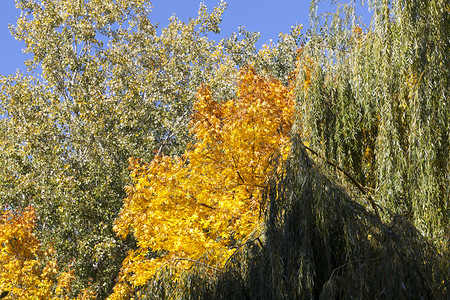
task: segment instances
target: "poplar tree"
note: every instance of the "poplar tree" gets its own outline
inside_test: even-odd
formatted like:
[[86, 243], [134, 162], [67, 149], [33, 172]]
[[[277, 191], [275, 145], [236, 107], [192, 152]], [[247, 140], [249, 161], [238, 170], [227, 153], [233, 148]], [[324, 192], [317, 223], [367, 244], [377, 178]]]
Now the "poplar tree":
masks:
[[15, 3], [22, 13], [11, 30], [15, 38], [25, 43], [25, 52], [31, 55], [28, 72], [0, 77], [0, 108], [2, 116], [0, 123], [0, 202], [17, 211], [32, 204], [37, 214], [36, 232], [45, 245], [52, 245], [58, 254], [57, 260], [61, 269], [72, 262], [75, 270], [77, 289], [85, 288], [91, 281], [100, 298], [111, 290], [126, 252], [135, 246], [131, 239], [122, 242], [111, 229], [126, 195], [124, 188], [129, 179], [127, 158], [134, 156], [150, 161], [156, 153], [170, 155], [182, 152], [189, 141], [188, 125], [191, 103], [199, 86], [206, 82], [218, 98], [235, 93], [231, 87], [238, 70], [233, 61], [225, 56], [221, 46], [208, 38], [208, 34], [219, 32], [219, 25], [226, 3], [221, 3], [211, 11], [201, 5], [197, 17], [184, 22], [172, 16], [169, 25], [157, 35], [157, 26], [151, 22], [150, 2], [142, 0], [124, 1], [108, 0], [104, 1], [22, 0]]

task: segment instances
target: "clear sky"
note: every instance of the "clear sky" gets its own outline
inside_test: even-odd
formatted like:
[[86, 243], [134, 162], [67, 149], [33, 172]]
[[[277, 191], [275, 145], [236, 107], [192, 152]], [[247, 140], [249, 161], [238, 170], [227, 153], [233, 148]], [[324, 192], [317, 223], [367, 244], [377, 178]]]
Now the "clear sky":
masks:
[[[294, 24], [302, 24], [307, 29], [309, 22], [309, 0], [227, 0], [228, 7], [223, 16], [222, 26], [222, 33], [216, 38], [219, 40], [224, 37], [228, 36], [233, 32], [237, 32], [239, 26], [244, 26], [250, 31], [256, 31], [261, 33], [261, 44], [271, 39], [276, 42], [280, 32], [287, 33]], [[0, 11], [0, 75], [7, 75], [13, 73], [18, 69], [26, 73], [26, 68], [23, 63], [27, 57], [22, 52], [24, 44], [16, 40], [11, 36], [8, 28], [8, 24], [15, 24], [16, 20], [20, 13], [15, 7], [14, 0], [1, 0]], [[152, 2], [153, 8], [151, 15], [151, 20], [160, 24], [160, 28], [166, 26], [170, 17], [174, 12], [182, 21], [186, 21], [191, 17], [196, 17], [199, 5], [203, 1], [210, 9], [218, 4], [221, 0], [155, 0]]]

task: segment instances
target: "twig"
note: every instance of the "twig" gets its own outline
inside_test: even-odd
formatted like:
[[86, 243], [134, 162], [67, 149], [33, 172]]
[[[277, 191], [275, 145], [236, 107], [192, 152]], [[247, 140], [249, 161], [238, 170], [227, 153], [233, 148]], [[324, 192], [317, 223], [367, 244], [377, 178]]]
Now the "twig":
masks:
[[178, 263], [180, 261], [187, 261], [199, 264], [205, 267], [207, 267], [221, 273], [224, 273], [224, 271], [220, 269], [207, 264], [202, 262], [198, 260], [187, 258], [183, 258], [179, 257], [181, 258], [174, 258], [167, 261], [163, 263], [159, 269], [154, 273], [157, 274], [158, 274], [163, 267], [168, 264], [174, 262]]
[[231, 259], [235, 256], [237, 252], [243, 248], [245, 246], [256, 241], [258, 241], [261, 247], [261, 248], [265, 248], [264, 247], [259, 237], [262, 234], [259, 234], [258, 237], [254, 238], [253, 240], [249, 240], [244, 243], [237, 248], [233, 253], [227, 260], [224, 265], [225, 266], [229, 263]]
[[236, 171], [242, 183], [245, 184], [245, 182], [241, 175], [239, 171]]
[[217, 208], [208, 205], [202, 202], [198, 202], [199, 205], [206, 207], [210, 209], [216, 210], [215, 209]]
[[368, 29], [367, 28], [364, 23], [364, 21], [363, 23], [360, 17], [361, 16], [357, 16], [357, 18], [362, 26], [363, 26], [366, 32], [367, 32]]
[[199, 202], [198, 199], [191, 195], [190, 196], [191, 198], [196, 201], [196, 204], [198, 204], [202, 206], [206, 207], [210, 209], [216, 210], [218, 208], [214, 207], [213, 207], [202, 202]]
[[358, 262], [369, 261], [376, 261], [382, 258], [383, 257], [376, 257], [378, 258], [366, 259], [359, 259], [351, 261], [349, 261], [340, 266], [333, 270], [333, 272], [331, 274], [329, 279], [327, 280], [329, 281], [331, 280], [335, 273], [335, 272], [344, 267], [350, 264]]
[[367, 192], [365, 188], [357, 181], [345, 170], [336, 164], [330, 161], [321, 155], [317, 152], [305, 145], [305, 148], [315, 155], [324, 160], [325, 162], [334, 167], [343, 173], [360, 191], [364, 195], [368, 197], [368, 200], [374, 210], [377, 217], [380, 218], [378, 208], [376, 204], [372, 198]]

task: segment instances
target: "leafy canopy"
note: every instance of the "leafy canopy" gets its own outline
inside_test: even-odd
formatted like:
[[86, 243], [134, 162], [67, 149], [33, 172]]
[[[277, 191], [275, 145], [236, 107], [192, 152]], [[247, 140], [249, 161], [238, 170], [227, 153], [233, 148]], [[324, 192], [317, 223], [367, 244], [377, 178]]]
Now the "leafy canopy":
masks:
[[128, 184], [127, 159], [133, 155], [149, 161], [154, 157], [153, 148], [168, 155], [183, 153], [186, 145], [189, 141], [188, 118], [197, 89], [203, 83], [209, 84], [214, 94], [220, 98], [233, 96], [237, 69], [235, 63], [223, 52], [223, 47], [208, 38], [208, 33], [216, 33], [226, 4], [222, 3], [211, 11], [202, 5], [198, 16], [185, 23], [173, 17], [167, 27], [157, 34], [156, 25], [151, 23], [151, 2], [142, 0], [114, 1], [19, 0], [15, 5], [22, 11], [16, 25], [11, 28], [13, 36], [26, 44], [25, 51], [31, 55], [28, 72], [0, 77], [0, 162], [0, 204], [7, 204], [19, 210], [31, 205], [36, 209], [37, 221], [36, 233], [43, 242], [53, 244], [58, 254], [60, 266], [67, 266], [73, 258], [77, 289], [88, 286], [91, 277], [100, 297], [104, 297], [111, 292], [120, 265], [128, 250], [135, 247], [132, 240], [120, 241], [111, 228], [126, 195], [123, 187]]
[[[428, 1], [417, 0], [413, 1], [368, 1], [374, 13], [370, 26], [363, 31], [355, 13], [355, 8], [352, 4], [339, 6], [338, 11], [326, 18], [313, 18], [312, 22], [315, 26], [302, 54], [302, 59], [313, 58], [312, 67], [309, 72], [299, 72], [298, 80], [304, 91], [298, 95], [297, 101], [302, 112], [299, 116], [302, 120], [302, 134], [305, 140], [324, 157], [346, 168], [353, 178], [360, 182], [379, 204], [388, 211], [406, 216], [425, 235], [444, 247], [448, 247], [450, 211], [450, 154], [449, 130], [450, 110], [448, 103], [450, 88], [449, 77], [449, 50], [450, 17], [447, 2], [439, 0]], [[311, 7], [316, 7], [317, 0], [313, 2]]]
[[[74, 279], [73, 268], [62, 272], [58, 269], [55, 252], [52, 248], [44, 249], [40, 242], [36, 237], [33, 231], [36, 223], [36, 215], [33, 207], [28, 207], [21, 213], [17, 212], [13, 213], [10, 208], [5, 207], [0, 214], [0, 291], [7, 292], [7, 299], [68, 299], [71, 291], [71, 281]], [[79, 295], [78, 299], [93, 299], [95, 295], [92, 291], [86, 290]]]
[[269, 163], [272, 155], [277, 152], [286, 158], [289, 148], [289, 135], [293, 120], [294, 106], [292, 91], [277, 80], [258, 76], [250, 66], [240, 71], [237, 94], [238, 98], [221, 103], [213, 99], [210, 89], [205, 85], [200, 88], [191, 121], [190, 129], [195, 141], [181, 157], [157, 156], [151, 163], [143, 164], [136, 158], [129, 159], [134, 184], [127, 189], [128, 195], [114, 228], [123, 239], [132, 232], [138, 244], [138, 249], [129, 253], [123, 263], [121, 281], [116, 287], [112, 300], [126, 292], [125, 280], [134, 287], [144, 285], [163, 265], [174, 261], [179, 269], [191, 267], [193, 261], [200, 259], [214, 269], [222, 267], [231, 254], [258, 228], [260, 202], [267, 175], [272, 169]]

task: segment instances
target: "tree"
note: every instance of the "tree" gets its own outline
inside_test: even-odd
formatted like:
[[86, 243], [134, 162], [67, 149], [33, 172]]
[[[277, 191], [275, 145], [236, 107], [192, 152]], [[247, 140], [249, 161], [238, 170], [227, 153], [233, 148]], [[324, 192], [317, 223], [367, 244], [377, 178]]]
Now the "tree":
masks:
[[303, 34], [301, 32], [303, 26], [298, 24], [291, 27], [290, 33], [285, 34], [280, 32], [278, 41], [276, 45], [272, 42], [264, 44], [260, 50], [256, 49], [256, 43], [259, 38], [259, 33], [246, 31], [245, 27], [239, 27], [239, 35], [244, 37], [239, 41], [238, 34], [234, 33], [229, 37], [225, 39], [221, 42], [226, 52], [235, 63], [241, 68], [251, 65], [255, 69], [258, 74], [266, 76], [271, 76], [279, 80], [285, 85], [289, 84], [292, 76], [295, 72], [298, 56], [298, 52], [305, 42]]
[[[34, 209], [31, 207], [26, 208], [23, 212], [12, 212], [10, 208], [5, 207], [0, 215], [0, 290], [4, 291], [1, 298], [12, 299], [67, 299], [71, 291], [70, 285], [74, 278], [72, 269], [62, 272], [58, 269], [55, 252], [52, 248], [44, 249], [34, 234], [36, 218]], [[78, 299], [91, 299], [96, 295], [86, 289], [82, 294], [79, 295]]]
[[122, 266], [122, 275], [111, 299], [127, 297], [127, 292], [147, 284], [165, 266], [171, 263], [178, 269], [186, 269], [197, 263], [207, 265], [213, 270], [219, 270], [234, 251], [244, 243], [251, 233], [258, 232], [260, 203], [267, 175], [271, 172], [270, 161], [275, 152], [285, 158], [289, 149], [287, 144], [293, 120], [294, 108], [292, 92], [277, 80], [258, 76], [252, 68], [248, 67], [240, 71], [237, 94], [238, 98], [221, 103], [214, 99], [210, 89], [205, 85], [198, 91], [198, 99], [195, 103], [190, 129], [195, 141], [181, 157], [158, 156], [149, 164], [142, 163], [137, 159], [129, 159], [134, 184], [128, 188], [128, 194], [115, 226], [116, 232], [123, 238], [132, 233], [137, 241], [139, 249], [129, 253]]
[[[311, 72], [302, 72], [298, 77], [302, 86], [306, 75], [310, 77], [310, 84], [298, 98], [302, 113], [303, 136], [310, 146], [328, 160], [345, 167], [351, 176], [359, 182], [378, 204], [392, 212], [407, 216], [427, 236], [440, 246], [448, 247], [450, 200], [450, 186], [448, 182], [450, 167], [449, 121], [450, 117], [449, 96], [449, 46], [450, 18], [446, 1], [374, 1], [371, 6], [374, 12], [372, 25], [364, 31], [358, 24], [353, 5], [344, 6], [326, 22], [319, 19], [314, 20], [317, 29], [304, 49], [303, 56], [314, 57]], [[326, 165], [322, 159], [317, 159], [318, 163]], [[334, 173], [334, 167], [326, 167]]]
[[236, 65], [222, 52], [222, 47], [206, 37], [208, 32], [217, 32], [225, 2], [209, 12], [205, 6], [200, 7], [199, 16], [184, 23], [174, 17], [158, 36], [155, 27], [150, 21], [150, 2], [142, 0], [128, 1], [72, 1], [54, 0], [46, 1], [22, 0], [17, 2], [21, 15], [12, 31], [15, 38], [25, 42], [25, 51], [32, 54], [27, 75], [19, 73], [0, 78], [1, 91], [0, 150], [0, 203], [19, 210], [31, 205], [36, 209], [37, 219], [36, 233], [45, 245], [53, 242], [62, 268], [74, 260], [76, 290], [85, 287], [92, 281], [101, 298], [108, 294], [127, 251], [135, 247], [132, 240], [120, 241], [112, 230], [113, 222], [119, 211], [126, 194], [123, 188], [128, 182], [127, 161], [129, 157], [136, 156], [149, 161], [154, 157], [153, 149], [168, 155], [182, 153], [189, 140], [188, 117], [197, 88], [203, 83], [209, 84], [214, 95], [219, 98], [234, 94], [233, 85], [237, 72]]
[[[198, 263], [182, 278], [184, 286], [172, 285], [170, 270], [146, 287], [143, 299], [163, 299], [167, 295], [177, 295], [184, 299], [267, 299], [426, 298], [447, 299], [450, 288], [448, 233], [448, 112], [448, 38], [449, 20], [448, 5], [442, 1], [419, 1], [372, 1], [375, 10], [374, 25], [364, 32], [355, 22], [354, 6], [344, 6], [344, 18], [338, 13], [329, 21], [318, 20], [317, 29], [300, 53], [297, 94], [298, 104], [296, 123], [293, 128], [291, 150], [282, 168], [273, 159], [272, 174], [263, 197], [267, 204], [261, 241], [250, 239], [236, 251], [219, 272], [211, 272], [209, 267]], [[376, 200], [379, 213], [366, 206], [371, 198]]]
[[[150, 2], [146, 0], [121, 1], [113, 0], [99, 1], [17, 0], [16, 4], [22, 14], [11, 30], [14, 37], [25, 43], [25, 51], [33, 56], [26, 64], [30, 67], [26, 73], [0, 77], [0, 161], [0, 202], [19, 210], [31, 205], [36, 209], [37, 219], [36, 233], [45, 245], [53, 242], [59, 256], [58, 261], [62, 268], [75, 259], [74, 265], [77, 289], [87, 286], [91, 278], [100, 298], [106, 296], [112, 288], [112, 282], [127, 251], [136, 247], [132, 240], [120, 241], [111, 229], [126, 195], [123, 187], [128, 184], [127, 159], [132, 156], [151, 162], [155, 154], [180, 155], [190, 140], [188, 125], [191, 108], [198, 87], [207, 83], [214, 98], [221, 102], [234, 97], [238, 66], [250, 64], [283, 80], [287, 84], [286, 78], [293, 69], [296, 48], [299, 42], [299, 31], [295, 30], [281, 39], [268, 60], [256, 51], [257, 34], [245, 32], [243, 40], [233, 37], [219, 44], [208, 38], [208, 34], [220, 32], [219, 26], [226, 3], [222, 2], [211, 11], [201, 4], [198, 16], [185, 23], [172, 16], [170, 24], [157, 35], [157, 26], [151, 22]], [[275, 73], [260, 65], [274, 64], [278, 66]]]

